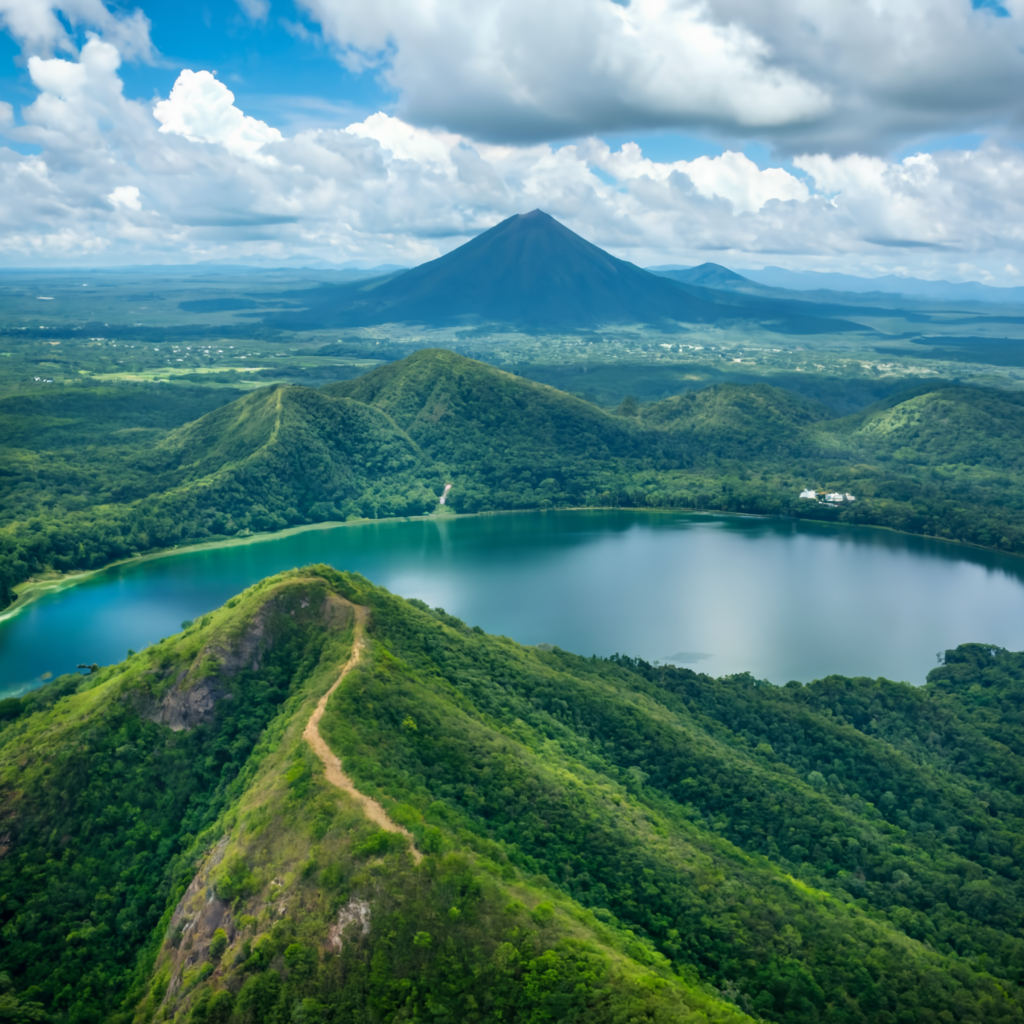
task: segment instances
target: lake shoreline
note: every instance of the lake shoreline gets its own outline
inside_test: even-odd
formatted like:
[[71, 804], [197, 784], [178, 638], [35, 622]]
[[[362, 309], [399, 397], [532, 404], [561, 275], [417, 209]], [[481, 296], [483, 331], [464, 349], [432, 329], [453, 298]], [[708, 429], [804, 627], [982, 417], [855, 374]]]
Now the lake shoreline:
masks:
[[725, 513], [715, 510], [578, 508], [391, 517], [312, 524], [152, 552], [87, 573], [37, 579], [0, 626], [0, 692], [13, 696], [79, 664], [115, 664], [127, 649], [145, 649], [275, 573], [322, 563], [362, 575], [394, 594], [417, 599], [495, 635], [511, 636], [524, 645], [551, 644], [584, 656], [612, 657], [616, 650], [720, 677], [745, 672], [778, 684], [839, 674], [923, 682], [936, 653], [970, 641], [1024, 651], [1024, 560], [903, 533], [784, 516]]
[[342, 522], [330, 521], [300, 525], [279, 530], [254, 533], [244, 537], [231, 537], [162, 549], [108, 563], [96, 569], [68, 573], [52, 579], [31, 580], [14, 587], [16, 600], [0, 612], [0, 623], [11, 619], [43, 597], [62, 592], [119, 566], [132, 565], [207, 550], [250, 545], [320, 530], [360, 527], [372, 524], [410, 522], [461, 520], [493, 516], [558, 513], [565, 512], [641, 512], [655, 514], [702, 514], [757, 519], [792, 519], [799, 522], [872, 529], [909, 537], [915, 537], [1016, 558], [1024, 556], [961, 540], [897, 530], [884, 525], [840, 523], [822, 519], [780, 515], [776, 513], [755, 513], [703, 508], [643, 508], [612, 506], [575, 506], [546, 509], [491, 510], [473, 513], [434, 513], [416, 516], [390, 516], [383, 519], [365, 518]]

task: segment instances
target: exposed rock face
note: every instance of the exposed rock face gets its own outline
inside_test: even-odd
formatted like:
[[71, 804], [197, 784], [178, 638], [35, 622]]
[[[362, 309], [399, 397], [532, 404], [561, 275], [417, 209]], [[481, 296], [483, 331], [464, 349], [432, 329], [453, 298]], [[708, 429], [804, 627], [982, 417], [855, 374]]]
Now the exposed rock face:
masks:
[[207, 959], [210, 943], [216, 928], [224, 928], [230, 940], [234, 939], [235, 931], [229, 912], [229, 904], [217, 898], [211, 880], [213, 870], [221, 862], [230, 839], [226, 835], [214, 849], [187, 889], [174, 912], [168, 927], [168, 935], [176, 937], [177, 941], [171, 951], [172, 961], [171, 976], [164, 1002], [173, 1000], [181, 985], [183, 972], [187, 968]]
[[339, 910], [337, 922], [328, 928], [328, 942], [331, 948], [337, 952], [342, 951], [344, 932], [348, 926], [358, 924], [360, 937], [369, 935], [371, 911], [369, 902], [353, 898], [346, 905]]
[[173, 731], [187, 730], [201, 723], [212, 721], [216, 702], [221, 698], [231, 699], [232, 695], [226, 691], [220, 680], [213, 678], [202, 679], [186, 689], [182, 685], [188, 674], [183, 671], [176, 682], [166, 694], [160, 704], [147, 715], [152, 721], [167, 725]]
[[167, 726], [174, 731], [182, 731], [213, 721], [219, 700], [233, 699], [227, 683], [243, 669], [259, 670], [262, 657], [273, 642], [271, 623], [274, 614], [284, 611], [283, 605], [292, 601], [292, 587], [301, 586], [306, 590], [297, 607], [287, 613], [292, 617], [317, 617], [330, 628], [346, 628], [354, 614], [352, 605], [339, 595], [310, 588], [308, 579], [284, 586], [258, 609], [239, 634], [231, 637], [217, 636], [200, 650], [189, 668], [182, 670], [173, 684], [158, 701], [141, 712], [150, 720]]

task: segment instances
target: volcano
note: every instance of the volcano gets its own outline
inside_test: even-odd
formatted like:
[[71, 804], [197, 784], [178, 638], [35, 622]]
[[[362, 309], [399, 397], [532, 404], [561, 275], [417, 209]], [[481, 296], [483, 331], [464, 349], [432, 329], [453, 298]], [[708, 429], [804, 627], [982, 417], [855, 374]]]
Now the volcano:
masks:
[[511, 217], [444, 256], [387, 279], [319, 290], [309, 295], [310, 305], [303, 313], [273, 317], [273, 322], [282, 325], [364, 326], [383, 323], [418, 323], [432, 325], [508, 324], [532, 328], [567, 329], [626, 323], [709, 322], [721, 319], [723, 311], [705, 297], [693, 295], [676, 282], [655, 275], [607, 253], [540, 210]]

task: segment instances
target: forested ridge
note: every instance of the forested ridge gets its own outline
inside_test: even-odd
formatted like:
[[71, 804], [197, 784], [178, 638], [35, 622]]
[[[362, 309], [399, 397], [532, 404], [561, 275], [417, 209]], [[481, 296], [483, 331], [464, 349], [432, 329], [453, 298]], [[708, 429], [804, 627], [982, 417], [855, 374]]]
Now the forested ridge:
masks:
[[[604, 660], [521, 646], [321, 565], [265, 579], [178, 635], [89, 676], [65, 676], [32, 694], [0, 703], [0, 935], [0, 971], [11, 980], [3, 1011], [12, 1020], [270, 1024], [398, 1020], [569, 1021], [987, 1022], [1024, 1020], [1024, 717], [1024, 655], [974, 643], [947, 652], [924, 686], [839, 677], [776, 688], [745, 675], [718, 678], [620, 656]], [[335, 679], [352, 643], [352, 603], [368, 608], [368, 647], [328, 704], [320, 731], [357, 785], [409, 831], [424, 859], [416, 865], [404, 837], [377, 829], [346, 794], [332, 788], [300, 734], [317, 699]]]
[[[38, 574], [82, 570], [169, 546], [326, 521], [432, 513], [445, 482], [454, 484], [448, 508], [464, 512], [591, 506], [710, 509], [819, 518], [884, 526], [1016, 552], [1024, 552], [1024, 398], [1010, 391], [943, 384], [919, 387], [838, 419], [822, 404], [766, 384], [720, 384], [645, 405], [628, 400], [613, 411], [448, 351], [422, 350], [361, 377], [320, 387], [275, 386], [240, 396], [229, 390], [96, 387], [1, 399], [0, 418], [5, 460], [0, 472], [0, 601], [10, 603], [15, 585]], [[797, 497], [805, 487], [854, 493], [858, 500], [835, 508]]]

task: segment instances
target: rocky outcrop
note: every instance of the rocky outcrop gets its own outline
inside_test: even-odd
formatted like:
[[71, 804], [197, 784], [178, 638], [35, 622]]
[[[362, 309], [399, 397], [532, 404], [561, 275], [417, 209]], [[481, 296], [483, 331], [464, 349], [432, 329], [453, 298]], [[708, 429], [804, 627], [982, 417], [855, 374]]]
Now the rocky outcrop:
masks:
[[[258, 671], [265, 652], [273, 642], [271, 624], [275, 614], [284, 613], [293, 617], [316, 617], [329, 628], [340, 629], [347, 627], [354, 614], [353, 606], [343, 598], [323, 588], [310, 588], [308, 580], [286, 582], [252, 616], [241, 631], [233, 636], [216, 635], [197, 653], [190, 666], [181, 670], [172, 686], [159, 698], [139, 710], [144, 716], [175, 731], [189, 730], [198, 725], [214, 721], [218, 701], [233, 699], [228, 684], [243, 669]], [[298, 585], [307, 591], [292, 609], [285, 611], [285, 605], [294, 603], [294, 589]]]
[[[358, 936], [363, 937], [369, 934], [371, 913], [370, 904], [364, 900], [353, 898], [339, 910], [337, 921], [328, 928], [328, 946], [335, 952], [340, 952], [343, 946], [345, 930], [350, 926], [359, 925]], [[349, 932], [349, 937], [355, 937], [355, 929]]]
[[212, 678], [202, 679], [187, 688], [181, 686], [187, 675], [184, 670], [175, 683], [155, 708], [151, 708], [147, 716], [150, 720], [166, 725], [173, 731], [182, 731], [213, 720], [216, 704], [221, 699], [233, 699], [220, 679]]
[[212, 880], [212, 873], [222, 860], [230, 838], [226, 835], [212, 851], [182, 897], [172, 916], [168, 929], [171, 959], [170, 979], [164, 1001], [172, 1003], [181, 986], [185, 970], [207, 959], [210, 944], [216, 929], [223, 928], [231, 941], [234, 937], [235, 931], [228, 903], [217, 898]]

